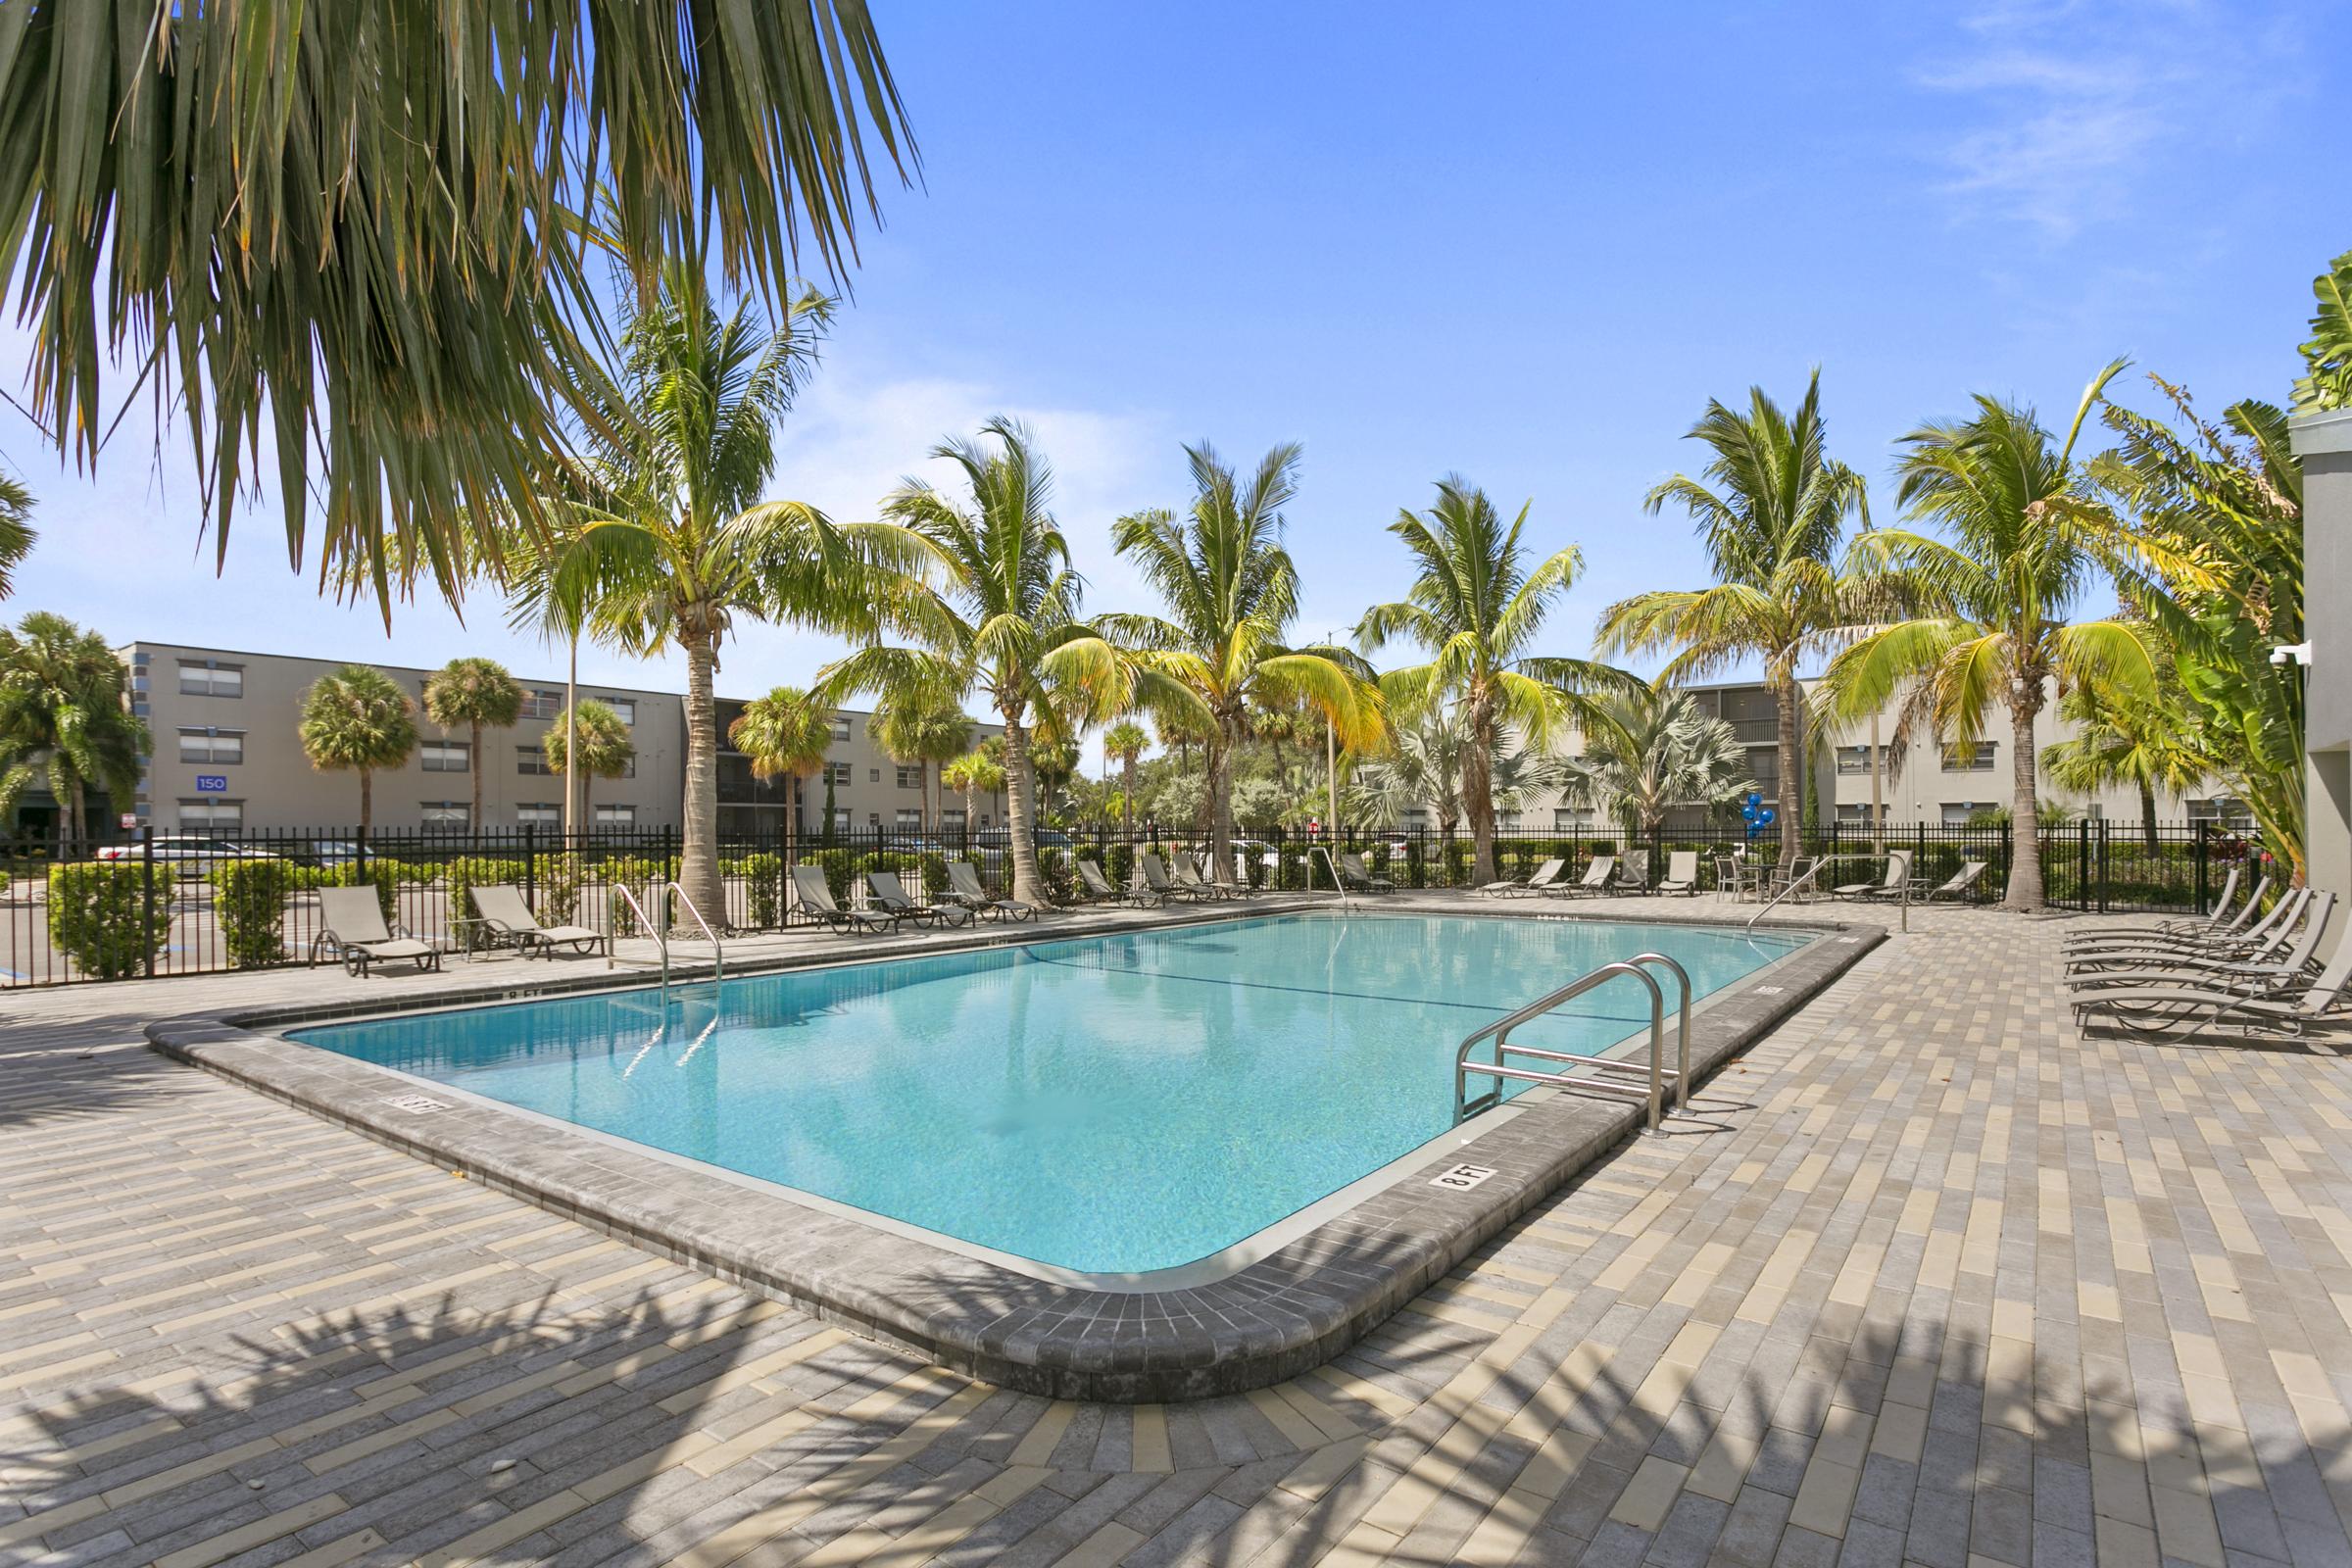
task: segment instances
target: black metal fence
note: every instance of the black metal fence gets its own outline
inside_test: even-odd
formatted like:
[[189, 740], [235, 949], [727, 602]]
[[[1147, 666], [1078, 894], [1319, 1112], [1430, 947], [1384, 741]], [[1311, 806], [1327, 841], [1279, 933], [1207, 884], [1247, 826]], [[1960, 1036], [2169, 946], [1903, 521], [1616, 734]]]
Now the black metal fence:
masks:
[[[207, 972], [305, 962], [319, 932], [318, 888], [373, 885], [391, 919], [411, 934], [447, 943], [462, 934], [471, 886], [515, 884], [544, 923], [578, 923], [617, 937], [638, 936], [636, 911], [618, 892], [678, 876], [680, 845], [674, 829], [602, 829], [574, 835], [522, 827], [475, 832], [244, 831], [233, 836], [149, 835], [107, 841], [0, 843], [0, 988]], [[1009, 894], [1011, 863], [1004, 830], [926, 832], [870, 828], [812, 835], [723, 836], [718, 847], [727, 903], [723, 914], [703, 910], [735, 933], [785, 929], [808, 922], [789, 893], [793, 863], [821, 866], [838, 902], [863, 903], [865, 870], [891, 869], [917, 899], [945, 890], [950, 860], [968, 860], [991, 893]], [[2039, 837], [2047, 897], [2054, 906], [2092, 911], [2204, 909], [2229, 867], [2259, 854], [2245, 839], [2204, 823], [2155, 826], [2085, 821], [2046, 827]], [[1362, 854], [1371, 872], [1410, 889], [1465, 889], [1476, 881], [1470, 837], [1423, 830], [1347, 829], [1334, 836], [1294, 829], [1244, 833], [1235, 849], [1254, 884], [1295, 891], [1330, 885], [1313, 849], [1325, 845]], [[1807, 841], [1805, 853], [1829, 857], [1821, 886], [1876, 881], [1888, 847], [1911, 851], [1914, 876], [1941, 884], [1972, 859], [1987, 866], [1964, 896], [1973, 903], [1998, 902], [2015, 859], [2009, 828], [1920, 825], [1871, 831], [1841, 825]], [[1497, 873], [1522, 878], [1556, 858], [1573, 877], [1596, 855], [1642, 850], [1651, 884], [1665, 874], [1677, 850], [1695, 854], [1700, 894], [1726, 894], [1719, 865], [1773, 866], [1778, 838], [1664, 832], [1638, 837], [1589, 830], [1497, 835]], [[1151, 828], [1042, 831], [1039, 859], [1049, 896], [1059, 903], [1077, 897], [1076, 861], [1093, 858], [1116, 883], [1130, 879], [1136, 850], [1198, 847], [1195, 836]]]

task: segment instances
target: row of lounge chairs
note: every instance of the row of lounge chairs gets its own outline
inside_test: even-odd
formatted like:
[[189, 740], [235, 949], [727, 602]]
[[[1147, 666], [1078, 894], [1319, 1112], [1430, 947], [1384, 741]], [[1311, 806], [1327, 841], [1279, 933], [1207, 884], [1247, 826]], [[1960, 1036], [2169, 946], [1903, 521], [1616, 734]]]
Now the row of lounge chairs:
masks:
[[907, 924], [934, 927], [966, 926], [981, 918], [1014, 922], [1035, 918], [1037, 906], [1022, 901], [996, 898], [982, 888], [975, 868], [966, 860], [947, 862], [948, 887], [933, 904], [921, 905], [910, 899], [895, 871], [871, 870], [865, 873], [869, 901], [866, 907], [844, 906], [836, 900], [821, 866], [796, 865], [791, 870], [800, 909], [839, 933], [891, 933]]
[[2105, 1018], [2131, 1028], [2155, 1031], [2221, 1024], [2297, 1037], [2334, 1010], [2352, 980], [2352, 940], [2341, 940], [2324, 967], [2313, 967], [2338, 900], [2332, 892], [2291, 888], [2266, 906], [2273, 879], [2260, 877], [2242, 903], [2233, 903], [2241, 872], [2231, 869], [2213, 912], [2204, 918], [2164, 920], [2149, 926], [2088, 933], [2067, 941], [2063, 954], [2069, 1004], [2079, 1019]]
[[[325, 957], [341, 962], [354, 977], [365, 976], [375, 962], [411, 961], [418, 972], [439, 969], [443, 947], [409, 933], [386, 915], [374, 886], [318, 889], [321, 927], [310, 946], [309, 960], [314, 965]], [[534, 916], [520, 889], [513, 884], [484, 884], [467, 889], [476, 916], [454, 922], [468, 950], [508, 948], [524, 956], [553, 957], [562, 948], [584, 954], [607, 944], [605, 935], [588, 927], [566, 924], [544, 926]]]

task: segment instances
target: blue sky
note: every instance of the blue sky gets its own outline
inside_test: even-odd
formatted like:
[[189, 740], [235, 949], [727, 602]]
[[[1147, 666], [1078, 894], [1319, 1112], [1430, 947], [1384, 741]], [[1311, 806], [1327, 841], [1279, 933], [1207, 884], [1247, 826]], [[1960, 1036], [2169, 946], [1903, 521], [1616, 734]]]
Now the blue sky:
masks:
[[[941, 436], [1002, 410], [1033, 421], [1061, 473], [1060, 513], [1102, 609], [1146, 602], [1104, 541], [1119, 512], [1185, 499], [1180, 442], [1204, 438], [1243, 463], [1285, 438], [1306, 444], [1305, 487], [1290, 525], [1307, 588], [1302, 632], [1341, 626], [1404, 585], [1403, 557], [1383, 526], [1457, 469], [1511, 507], [1533, 498], [1532, 541], [1584, 547], [1587, 574], [1552, 621], [1554, 651], [1584, 653], [1599, 608], [1622, 594], [1704, 577], [1686, 519], [1642, 515], [1642, 493], [1699, 455], [1679, 439], [1711, 396], [1738, 400], [1754, 381], [1790, 400], [1819, 364], [1835, 451], [1882, 488], [1896, 436], [1980, 390], [2029, 400], [2062, 419], [2092, 370], [2120, 353], [2220, 404], [2245, 394], [2284, 401], [2317, 270], [2352, 242], [2335, 116], [2352, 76], [2352, 12], [2342, 5], [1706, 5], [1652, 7], [1032, 4], [990, 11], [945, 0], [875, 0], [886, 44], [923, 146], [922, 187], [890, 193], [818, 380], [789, 424], [773, 491], [858, 517]], [[266, 510], [243, 517], [217, 578], [181, 447], [127, 420], [94, 478], [74, 474], [12, 411], [0, 414], [0, 458], [34, 484], [44, 537], [7, 612], [45, 608], [131, 636], [427, 664], [484, 650], [532, 674], [560, 666], [478, 603], [462, 631], [442, 607], [405, 607], [388, 637], [372, 615], [317, 602]], [[823, 638], [751, 626], [724, 654], [724, 691], [805, 679], [834, 649]], [[674, 688], [678, 671], [599, 652], [583, 660], [596, 679]], [[21, 375], [24, 338], [0, 327], [0, 375]]]

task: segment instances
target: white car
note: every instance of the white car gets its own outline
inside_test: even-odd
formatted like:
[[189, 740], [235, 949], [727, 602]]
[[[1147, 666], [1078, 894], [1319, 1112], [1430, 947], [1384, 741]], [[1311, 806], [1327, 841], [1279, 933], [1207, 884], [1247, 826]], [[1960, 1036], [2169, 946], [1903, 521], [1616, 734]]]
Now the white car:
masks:
[[[213, 864], [224, 860], [278, 858], [273, 851], [208, 837], [180, 835], [155, 838], [151, 846], [152, 860], [160, 866], [168, 866], [175, 876], [191, 879], [205, 877]], [[102, 861], [138, 863], [147, 857], [151, 847], [134, 842], [100, 847], [94, 858]]]

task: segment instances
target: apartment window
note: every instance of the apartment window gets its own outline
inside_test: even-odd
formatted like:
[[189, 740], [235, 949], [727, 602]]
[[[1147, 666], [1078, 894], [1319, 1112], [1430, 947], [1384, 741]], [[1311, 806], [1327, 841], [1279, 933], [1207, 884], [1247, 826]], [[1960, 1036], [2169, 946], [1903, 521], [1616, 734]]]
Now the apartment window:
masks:
[[426, 772], [451, 773], [465, 773], [469, 771], [469, 744], [464, 742], [426, 741], [419, 747], [419, 759], [421, 769]]
[[2252, 818], [2243, 802], [2231, 797], [2223, 796], [2207, 799], [2188, 799], [2185, 803], [2188, 819], [2192, 822], [2212, 822], [2239, 827], [2251, 826]]
[[599, 804], [594, 807], [594, 821], [600, 825], [633, 825], [636, 820], [636, 808], [633, 805], [619, 804]]
[[543, 746], [516, 746], [517, 775], [530, 776], [552, 776], [554, 771], [548, 762]]
[[420, 807], [422, 824], [429, 828], [466, 828], [470, 821], [470, 806], [464, 802], [423, 802]]
[[920, 830], [923, 825], [923, 812], [918, 808], [898, 808], [895, 817], [895, 826], [901, 830]]
[[1840, 824], [1868, 826], [1871, 821], [1871, 806], [1867, 803], [1855, 804], [1840, 804], [1837, 809], [1837, 818]]
[[867, 826], [878, 828], [881, 824], [881, 816], [879, 811], [869, 811], [867, 817]]
[[234, 764], [243, 762], [244, 731], [208, 728], [181, 728], [178, 732], [178, 760], [184, 763], [213, 764]]
[[869, 783], [879, 784], [881, 780], [881, 768], [872, 766], [869, 770]]
[[852, 723], [849, 715], [836, 713], [831, 720], [831, 738], [836, 741], [847, 741], [851, 739]]
[[1553, 814], [1553, 831], [1566, 831], [1580, 829], [1590, 825], [1592, 820], [1592, 813], [1589, 808], [1554, 808]]
[[847, 808], [836, 808], [834, 814], [834, 827], [838, 830], [847, 830], [855, 825], [855, 813]]
[[901, 765], [896, 768], [896, 780], [898, 789], [921, 789], [924, 783], [924, 768], [920, 764], [913, 766]]
[[593, 700], [601, 702], [613, 710], [623, 724], [633, 727], [635, 719], [635, 705], [633, 700], [608, 696], [601, 696]]
[[221, 664], [213, 661], [183, 661], [178, 662], [179, 694], [232, 698], [241, 698], [243, 694], [242, 684], [243, 666], [238, 664]]
[[961, 831], [966, 823], [966, 811], [961, 808], [946, 808], [941, 813], [941, 825], [944, 830], [955, 832]]
[[520, 713], [522, 719], [552, 720], [560, 715], [564, 707], [564, 694], [560, 691], [536, 689], [527, 692]]
[[516, 821], [518, 825], [545, 826], [559, 826], [563, 815], [559, 805], [547, 803], [523, 803], [516, 806]]
[[853, 781], [854, 771], [850, 763], [825, 763], [822, 776], [822, 782], [837, 786], [849, 786]]
[[1980, 811], [1991, 809], [1993, 803], [1964, 802], [1945, 802], [1940, 805], [1940, 820], [1946, 826], [1964, 825]]
[[1520, 813], [1515, 810], [1499, 810], [1496, 814], [1495, 826], [1497, 831], [1506, 832], [1517, 832], [1521, 830]]
[[181, 830], [214, 833], [230, 833], [241, 831], [243, 818], [243, 801], [208, 798], [193, 800], [180, 800], [177, 804], [177, 825]]
[[[1837, 771], [1840, 774], [1855, 775], [1868, 774], [1871, 769], [1871, 747], [1864, 745], [1838, 748], [1836, 754]], [[1879, 749], [1881, 766], [1889, 765], [1890, 748], [1883, 746]]]
[[1994, 769], [1997, 751], [1997, 743], [1978, 741], [1970, 755], [1963, 756], [1964, 748], [1956, 744], [1944, 746], [1941, 750], [1941, 769], [1946, 772], [1963, 771], [1986, 772]]

